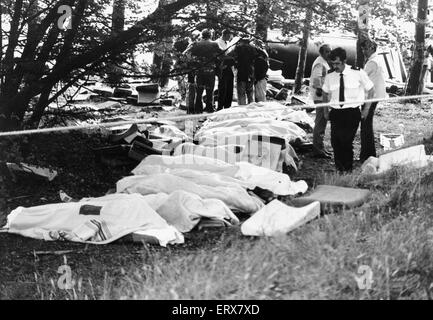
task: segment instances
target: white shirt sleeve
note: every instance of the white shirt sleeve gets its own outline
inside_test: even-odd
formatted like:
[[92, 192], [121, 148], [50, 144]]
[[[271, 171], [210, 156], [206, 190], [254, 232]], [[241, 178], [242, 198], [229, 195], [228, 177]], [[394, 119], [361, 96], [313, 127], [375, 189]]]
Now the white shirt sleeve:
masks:
[[362, 70], [359, 70], [360, 74], [360, 81], [363, 86], [366, 92], [367, 91], [368, 91], [374, 87], [374, 85], [372, 81], [369, 78], [365, 70], [360, 69]]
[[322, 89], [325, 93], [329, 93], [330, 91], [330, 87], [329, 80], [330, 78], [327, 74], [325, 77], [324, 83], [322, 87]]
[[378, 62], [373, 61], [369, 61], [365, 66], [365, 69], [364, 69], [370, 79], [373, 81], [372, 79], [375, 79], [379, 76], [379, 72], [382, 72], [377, 63]]
[[317, 63], [319, 64], [316, 64], [311, 73], [312, 84], [313, 88], [317, 89], [318, 88], [322, 88], [324, 82], [324, 78], [323, 73], [325, 68], [322, 63]]

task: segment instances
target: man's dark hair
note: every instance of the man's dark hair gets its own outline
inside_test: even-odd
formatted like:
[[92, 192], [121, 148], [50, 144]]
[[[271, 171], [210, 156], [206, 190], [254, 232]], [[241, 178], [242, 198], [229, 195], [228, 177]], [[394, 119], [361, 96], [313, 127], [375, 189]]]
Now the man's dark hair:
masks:
[[347, 57], [346, 50], [340, 47], [337, 48], [332, 50], [330, 54], [329, 59], [332, 61], [336, 60], [337, 57], [341, 58], [340, 59], [340, 61], [342, 61], [346, 60]]
[[360, 45], [362, 49], [363, 48], [366, 48], [371, 47], [375, 52], [377, 49], [377, 43], [369, 39], [365, 39], [367, 40], [362, 41]]
[[222, 32], [222, 34], [223, 36], [232, 34], [232, 31], [229, 29], [224, 29]]
[[331, 47], [327, 44], [322, 45], [319, 49], [319, 53], [322, 54], [324, 53], [325, 48], [329, 48]]
[[210, 30], [209, 29], [206, 29], [202, 30], [202, 31], [201, 35], [204, 40], [210, 39], [212, 35]]

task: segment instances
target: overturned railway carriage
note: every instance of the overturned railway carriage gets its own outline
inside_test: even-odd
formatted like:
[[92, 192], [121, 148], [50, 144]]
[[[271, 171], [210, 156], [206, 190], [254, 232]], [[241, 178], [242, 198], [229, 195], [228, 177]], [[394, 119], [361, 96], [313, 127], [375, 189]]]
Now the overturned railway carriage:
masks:
[[[312, 65], [314, 61], [319, 55], [319, 49], [322, 44], [329, 44], [332, 48], [341, 47], [345, 49], [347, 53], [347, 63], [350, 65], [355, 65], [356, 59], [356, 47], [357, 37], [348, 35], [330, 35], [326, 34], [314, 39], [308, 43], [307, 58], [304, 76], [306, 78], [310, 77]], [[300, 46], [296, 43], [287, 44], [269, 42], [270, 70], [282, 70], [282, 76], [287, 79], [294, 79], [298, 62]], [[391, 84], [403, 84], [407, 79], [407, 74], [400, 51], [396, 48], [379, 44], [379, 47], [377, 52], [381, 58], [382, 67], [386, 74], [386, 80]]]

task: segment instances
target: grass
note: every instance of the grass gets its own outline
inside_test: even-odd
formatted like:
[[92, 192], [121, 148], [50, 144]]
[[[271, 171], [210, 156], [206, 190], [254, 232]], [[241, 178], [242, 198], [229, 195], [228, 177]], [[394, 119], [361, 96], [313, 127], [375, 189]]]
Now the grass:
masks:
[[[373, 192], [371, 199], [361, 207], [321, 217], [285, 236], [277, 238], [249, 238], [241, 236], [238, 229], [234, 229], [222, 234], [213, 246], [196, 250], [177, 250], [173, 247], [165, 250], [144, 246], [140, 252], [139, 263], [121, 267], [117, 275], [106, 273], [98, 279], [82, 280], [74, 291], [61, 292], [44, 273], [38, 276], [39, 299], [50, 299], [217, 299], [365, 299], [431, 299], [433, 291], [433, 221], [431, 213], [433, 194], [433, 166], [421, 170], [395, 169], [380, 177], [352, 175], [324, 175], [324, 182], [353, 187], [369, 187]], [[371, 290], [360, 290], [357, 284], [358, 270], [361, 265], [369, 266], [373, 273], [373, 282]], [[92, 267], [96, 273], [100, 266], [96, 264]]]

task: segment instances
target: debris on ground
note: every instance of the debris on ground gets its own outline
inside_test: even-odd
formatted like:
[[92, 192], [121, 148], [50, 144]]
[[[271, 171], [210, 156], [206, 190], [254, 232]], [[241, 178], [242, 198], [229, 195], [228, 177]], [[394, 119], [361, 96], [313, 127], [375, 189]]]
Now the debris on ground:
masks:
[[308, 222], [320, 216], [320, 202], [313, 202], [301, 208], [297, 208], [289, 206], [277, 200], [274, 200], [243, 223], [241, 227], [242, 234], [248, 236], [266, 236], [270, 237], [275, 236], [280, 236], [286, 234]]
[[56, 170], [49, 169], [23, 163], [15, 164], [17, 163], [6, 163], [6, 166], [13, 180], [17, 180], [17, 173], [23, 173], [33, 175], [40, 177], [45, 178], [49, 181], [52, 181], [57, 175], [58, 174]]
[[426, 155], [425, 146], [423, 145], [419, 145], [405, 148], [380, 155], [379, 158], [371, 157], [365, 161], [361, 168], [364, 174], [378, 174], [383, 173], [389, 170], [393, 167], [398, 166], [408, 166], [416, 168], [421, 168], [426, 166], [433, 161], [432, 157]]
[[303, 206], [317, 201], [320, 202], [322, 213], [327, 213], [336, 211], [342, 208], [346, 209], [355, 207], [361, 205], [367, 201], [370, 195], [370, 191], [366, 189], [359, 189], [327, 185], [318, 185], [309, 195], [293, 199], [293, 203], [296, 205]]

